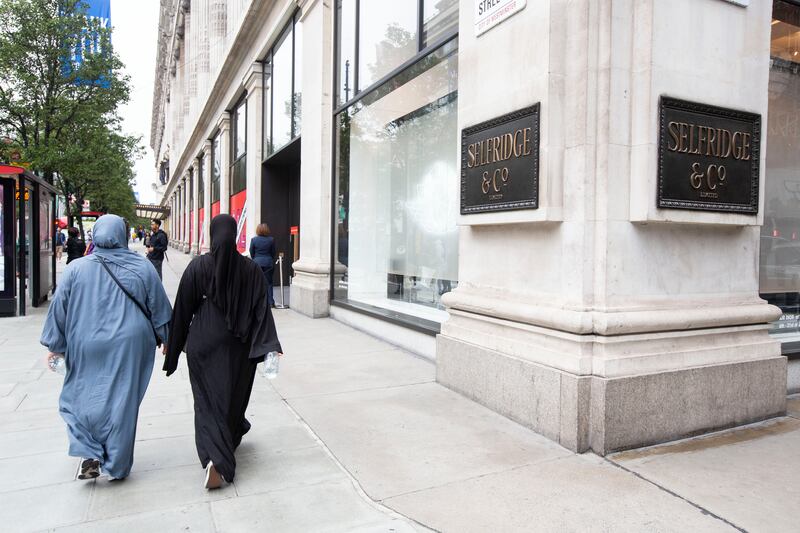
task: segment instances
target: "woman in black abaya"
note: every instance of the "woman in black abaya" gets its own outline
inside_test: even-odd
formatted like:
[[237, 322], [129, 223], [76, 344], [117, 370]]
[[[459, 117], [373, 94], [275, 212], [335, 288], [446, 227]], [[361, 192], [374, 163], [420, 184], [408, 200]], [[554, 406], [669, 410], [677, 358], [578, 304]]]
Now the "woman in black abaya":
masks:
[[210, 224], [211, 252], [192, 260], [181, 279], [173, 311], [164, 367], [168, 377], [176, 370], [181, 350], [186, 352], [190, 379], [195, 405], [195, 427], [197, 451], [202, 465], [206, 470], [205, 488], [218, 488], [224, 481], [233, 482], [236, 464], [234, 452], [250, 425], [245, 416], [257, 366], [268, 352], [282, 352], [267, 299], [264, 275], [257, 264], [238, 253], [236, 246], [237, 226], [235, 219], [229, 215], [222, 214], [215, 217]]

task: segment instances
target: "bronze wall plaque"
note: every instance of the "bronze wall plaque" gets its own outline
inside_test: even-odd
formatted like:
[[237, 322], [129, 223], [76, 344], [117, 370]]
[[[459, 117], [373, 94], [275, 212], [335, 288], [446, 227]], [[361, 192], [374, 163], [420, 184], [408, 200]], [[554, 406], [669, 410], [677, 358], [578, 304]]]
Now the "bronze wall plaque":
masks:
[[539, 160], [539, 103], [530, 107], [507, 114], [462, 130], [461, 151], [461, 214], [468, 214], [538, 208]]
[[758, 214], [761, 115], [662, 96], [660, 100], [660, 124], [657, 204], [659, 208], [669, 208], [751, 214]]

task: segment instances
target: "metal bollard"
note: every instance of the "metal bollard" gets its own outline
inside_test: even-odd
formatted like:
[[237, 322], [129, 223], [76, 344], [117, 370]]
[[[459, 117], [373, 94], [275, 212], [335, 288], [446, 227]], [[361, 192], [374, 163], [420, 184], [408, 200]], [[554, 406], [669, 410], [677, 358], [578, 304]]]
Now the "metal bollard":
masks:
[[286, 309], [284, 293], [283, 272], [282, 268], [283, 260], [283, 254], [281, 251], [278, 258], [277, 263], [279, 270], [280, 292], [280, 305], [276, 305], [276, 308], [281, 309]]

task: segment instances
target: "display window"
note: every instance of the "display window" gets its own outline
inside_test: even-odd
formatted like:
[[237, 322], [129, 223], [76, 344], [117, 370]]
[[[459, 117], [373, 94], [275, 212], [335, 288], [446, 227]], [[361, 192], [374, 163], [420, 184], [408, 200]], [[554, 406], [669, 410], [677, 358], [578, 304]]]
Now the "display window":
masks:
[[784, 342], [784, 351], [800, 351], [800, 4], [778, 0], [773, 3], [773, 14], [770, 49], [769, 100], [766, 133], [766, 163], [764, 217], [760, 241], [760, 291], [762, 298], [782, 309], [784, 315], [772, 325], [772, 333]]
[[264, 61], [264, 82], [263, 147], [265, 160], [300, 136], [301, 130], [302, 88], [302, 27], [298, 14], [294, 16], [268, 53]]
[[245, 227], [247, 215], [247, 191], [244, 190], [230, 197], [230, 213], [237, 222], [237, 247], [240, 253], [243, 253], [246, 249], [246, 232]]
[[337, 199], [335, 213], [336, 234], [333, 290], [334, 300], [434, 329], [448, 317], [440, 298], [457, 285], [459, 189], [459, 150], [457, 116], [458, 42], [452, 39], [361, 98], [356, 103], [337, 115], [336, 160], [336, 183]]

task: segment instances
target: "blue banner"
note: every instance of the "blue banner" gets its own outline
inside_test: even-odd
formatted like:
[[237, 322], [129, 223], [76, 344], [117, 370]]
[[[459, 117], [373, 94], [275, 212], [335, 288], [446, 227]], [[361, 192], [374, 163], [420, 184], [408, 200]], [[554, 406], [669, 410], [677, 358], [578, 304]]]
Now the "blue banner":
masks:
[[[64, 61], [64, 75], [69, 76], [72, 71], [79, 69], [85, 57], [89, 55], [102, 52], [99, 36], [95, 33], [85, 29], [81, 35], [80, 44], [74, 49], [72, 57]], [[111, 29], [110, 0], [82, 0], [87, 6], [86, 14], [90, 20], [98, 20], [101, 28], [107, 29]], [[108, 80], [103, 77], [95, 81], [77, 79], [75, 84], [96, 84], [104, 87], [108, 87]]]

